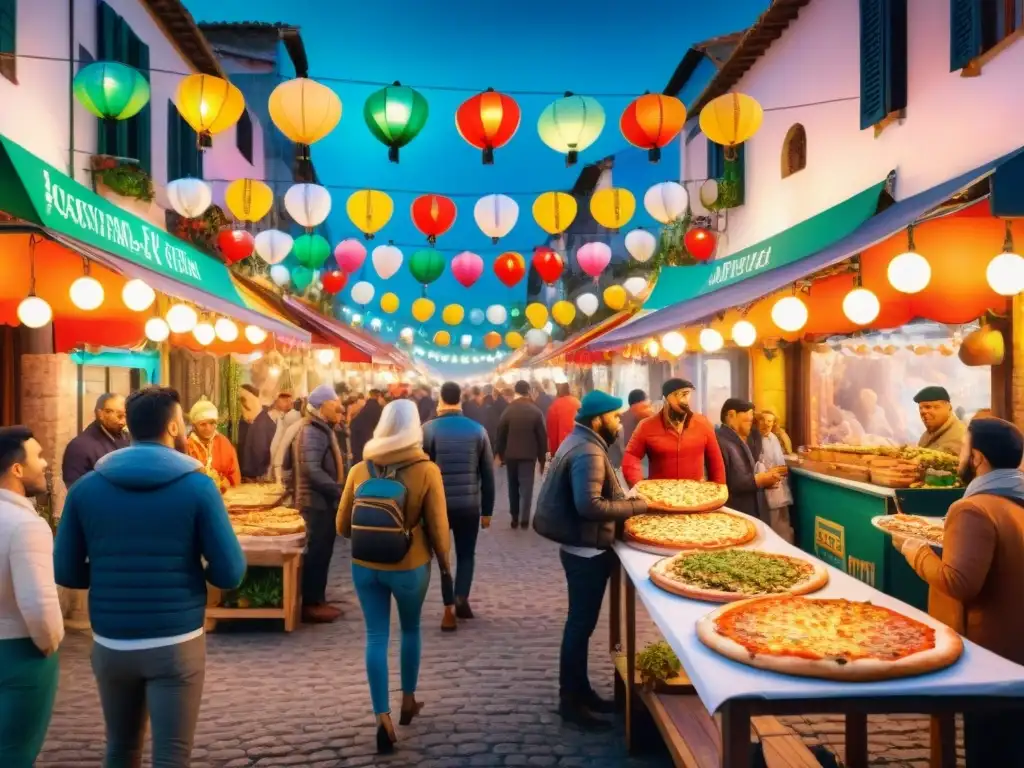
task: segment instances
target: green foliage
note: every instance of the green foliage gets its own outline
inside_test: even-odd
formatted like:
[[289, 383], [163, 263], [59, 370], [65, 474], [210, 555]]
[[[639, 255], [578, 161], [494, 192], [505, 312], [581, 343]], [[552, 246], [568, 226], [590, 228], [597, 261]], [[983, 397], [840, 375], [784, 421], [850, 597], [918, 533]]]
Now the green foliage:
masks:
[[119, 164], [99, 171], [100, 181], [118, 195], [129, 197], [149, 202], [154, 199], [154, 189], [151, 177], [139, 165], [129, 164]]
[[636, 656], [636, 668], [646, 686], [652, 686], [658, 682], [663, 682], [678, 675], [681, 670], [681, 663], [675, 653], [666, 642], [662, 641], [657, 643], [649, 644]]
[[659, 270], [664, 266], [689, 266], [698, 263], [688, 252], [685, 245], [685, 234], [690, 228], [692, 221], [692, 214], [688, 211], [682, 218], [663, 227], [660, 233], [658, 246], [651, 263], [654, 271]]
[[225, 597], [224, 602], [225, 607], [240, 608], [280, 608], [283, 604], [283, 576], [281, 568], [263, 567], [250, 567], [241, 585]]
[[225, 418], [219, 425], [219, 430], [234, 443], [237, 444], [238, 438], [238, 425], [241, 414], [241, 408], [239, 395], [243, 370], [241, 365], [235, 361], [230, 354], [220, 360], [220, 388], [218, 408], [222, 415], [226, 414]]

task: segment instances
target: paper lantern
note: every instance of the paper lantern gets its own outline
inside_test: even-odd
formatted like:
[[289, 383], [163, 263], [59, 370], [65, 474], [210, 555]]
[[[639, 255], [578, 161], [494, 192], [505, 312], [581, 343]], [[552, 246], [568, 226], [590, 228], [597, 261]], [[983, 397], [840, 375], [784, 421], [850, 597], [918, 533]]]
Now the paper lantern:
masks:
[[301, 236], [294, 241], [293, 250], [294, 257], [302, 266], [313, 269], [318, 269], [326, 262], [331, 253], [330, 243], [322, 236], [317, 234], [306, 234]]
[[512, 198], [501, 194], [492, 194], [480, 198], [474, 206], [474, 218], [479, 229], [495, 243], [510, 232], [517, 222], [519, 213], [519, 206]]
[[919, 293], [927, 287], [931, 279], [931, 266], [925, 257], [911, 250], [894, 257], [890, 262], [887, 269], [887, 275], [889, 282], [895, 290], [907, 294], [914, 294]]
[[522, 346], [524, 342], [523, 336], [519, 333], [515, 331], [510, 331], [505, 336], [505, 344], [511, 349], [515, 350]]
[[387, 314], [393, 314], [399, 309], [400, 305], [399, 297], [394, 292], [387, 292], [381, 296], [380, 303], [381, 310]]
[[140, 279], [133, 279], [126, 282], [122, 289], [122, 300], [126, 307], [131, 310], [137, 312], [141, 312], [150, 308], [153, 304], [156, 298], [156, 293], [147, 283]]
[[352, 222], [364, 235], [366, 239], [373, 239], [375, 233], [385, 226], [393, 215], [394, 205], [390, 196], [383, 192], [376, 190], [360, 190], [349, 196], [346, 205], [346, 211], [349, 218]]
[[676, 182], [666, 181], [651, 186], [644, 195], [644, 206], [648, 213], [659, 223], [667, 225], [683, 217], [689, 205], [688, 193], [682, 185]]
[[686, 340], [684, 336], [677, 332], [673, 331], [663, 335], [661, 341], [661, 345], [671, 356], [678, 357], [684, 353], [686, 349]]
[[457, 211], [455, 203], [449, 198], [441, 195], [428, 194], [419, 196], [413, 201], [410, 212], [412, 220], [417, 229], [426, 236], [429, 243], [433, 245], [438, 237], [447, 232], [455, 222]]
[[798, 296], [788, 296], [780, 299], [774, 304], [771, 310], [771, 319], [778, 328], [787, 333], [794, 333], [803, 328], [808, 319], [808, 310], [803, 301]]
[[82, 67], [75, 76], [73, 82], [73, 90], [76, 98], [90, 113], [102, 120], [126, 120], [138, 114], [150, 101], [150, 84], [144, 75], [133, 67], [114, 61], [98, 61]]
[[448, 325], [458, 325], [463, 321], [465, 314], [464, 308], [458, 304], [448, 304], [442, 311], [442, 321]]
[[611, 247], [601, 242], [591, 242], [580, 247], [577, 251], [577, 260], [581, 269], [592, 278], [598, 278], [610, 262], [612, 255]]
[[527, 331], [525, 338], [526, 345], [530, 351], [540, 351], [549, 342], [549, 335], [542, 330], [534, 328]]
[[746, 320], [739, 320], [733, 326], [731, 332], [731, 337], [733, 341], [737, 346], [745, 348], [752, 346], [755, 342], [757, 337], [756, 327], [750, 322]]
[[552, 306], [551, 314], [556, 323], [564, 327], [571, 325], [575, 318], [576, 314], [576, 308], [570, 301], [560, 300]]
[[460, 341], [460, 345], [465, 349], [471, 348], [472, 342], [472, 336], [467, 334], [461, 336]]
[[1024, 258], [1010, 250], [1012, 244], [1008, 244], [1006, 250], [993, 258], [989, 263], [986, 269], [986, 277], [988, 284], [992, 291], [1001, 296], [1012, 297], [1024, 291]]
[[843, 313], [849, 320], [857, 325], [864, 326], [869, 325], [878, 317], [881, 307], [879, 299], [874, 292], [862, 287], [856, 287], [845, 296], [842, 303]]
[[484, 267], [483, 259], [477, 254], [467, 251], [463, 251], [454, 257], [451, 264], [452, 273], [458, 282], [467, 288], [475, 284], [482, 274]]
[[315, 276], [315, 272], [311, 268], [303, 266], [298, 266], [291, 270], [290, 276], [292, 288], [299, 293], [304, 293], [311, 284]]
[[493, 325], [502, 325], [506, 322], [508, 314], [506, 308], [501, 305], [490, 305], [486, 311], [486, 317], [489, 323]]
[[258, 326], [254, 325], [247, 325], [244, 331], [244, 334], [246, 338], [251, 344], [256, 345], [262, 344], [267, 339], [268, 335], [267, 332]]
[[413, 303], [411, 309], [412, 315], [418, 322], [423, 323], [427, 322], [433, 315], [435, 311], [435, 305], [432, 300], [425, 298], [417, 298]]
[[436, 346], [443, 347], [447, 347], [451, 341], [451, 336], [448, 331], [440, 330], [435, 333], [433, 337], [433, 342]]
[[412, 254], [409, 263], [409, 269], [416, 281], [423, 285], [429, 285], [438, 279], [444, 271], [445, 265], [445, 260], [442, 254], [432, 249], [422, 249]]
[[233, 343], [239, 338], [239, 330], [237, 324], [229, 318], [222, 317], [217, 319], [214, 325], [215, 334], [218, 339], [226, 343]]
[[480, 326], [485, 320], [485, 315], [484, 311], [478, 308], [474, 308], [469, 312], [470, 323], [474, 326]]
[[712, 328], [703, 328], [699, 335], [699, 342], [702, 350], [707, 353], [714, 353], [722, 349], [724, 345], [724, 338], [720, 332]]
[[325, 187], [315, 184], [302, 183], [294, 185], [287, 190], [284, 199], [285, 207], [290, 217], [301, 226], [310, 229], [316, 228], [326, 220], [331, 210], [332, 204], [331, 195]]
[[628, 189], [612, 188], [605, 188], [595, 192], [591, 198], [590, 209], [595, 220], [602, 226], [613, 231], [617, 231], [627, 223], [634, 215], [636, 208], [636, 199]]
[[678, 134], [686, 123], [686, 107], [677, 97], [646, 93], [631, 102], [624, 111], [620, 119], [620, 130], [629, 143], [639, 148], [648, 150], [648, 157], [651, 162], [657, 162], [661, 155], [661, 148], [669, 144]]
[[196, 324], [192, 331], [193, 338], [202, 346], [209, 346], [216, 338], [216, 332], [214, 326], [209, 322], [204, 320]]
[[175, 98], [175, 103], [181, 116], [199, 136], [200, 146], [207, 147], [212, 144], [212, 136], [233, 126], [237, 123], [245, 109], [244, 97], [238, 88], [223, 78], [205, 74], [193, 74], [185, 77], [179, 82]]
[[631, 230], [625, 237], [625, 246], [628, 253], [637, 261], [641, 263], [645, 263], [651, 259], [656, 251], [658, 243], [657, 238], [653, 234], [642, 228]]
[[294, 240], [292, 236], [284, 232], [274, 229], [259, 232], [254, 239], [254, 246], [256, 254], [266, 263], [270, 265], [280, 264], [290, 253], [294, 244]]
[[522, 255], [516, 252], [509, 251], [504, 253], [497, 257], [494, 264], [494, 271], [503, 284], [510, 288], [516, 285], [522, 279], [525, 274], [525, 261]]
[[347, 274], [353, 273], [361, 268], [365, 260], [367, 252], [366, 247], [358, 240], [351, 237], [340, 242], [334, 249], [334, 259], [340, 270]]
[[605, 124], [605, 112], [599, 102], [592, 97], [580, 96], [567, 92], [564, 97], [548, 105], [542, 112], [538, 121], [538, 132], [542, 141], [553, 150], [566, 155], [566, 166], [573, 166], [577, 161], [579, 152], [584, 150], [593, 144], [601, 134]]
[[372, 252], [371, 259], [375, 270], [380, 278], [384, 280], [389, 279], [397, 273], [403, 262], [403, 255], [400, 249], [389, 243], [388, 245], [377, 246]]
[[407, 343], [411, 343], [414, 337], [414, 330], [410, 327], [404, 327], [400, 332], [400, 339]]
[[521, 117], [520, 108], [513, 98], [489, 88], [484, 92], [476, 95], [463, 102], [456, 111], [455, 120], [457, 129], [461, 137], [472, 146], [481, 149], [483, 164], [494, 164], [494, 150], [504, 145], [513, 137], [519, 126]]
[[325, 292], [331, 294], [337, 294], [345, 287], [348, 278], [347, 273], [341, 270], [332, 270], [321, 275], [321, 283]]
[[290, 140], [299, 146], [299, 160], [307, 160], [309, 156], [308, 146], [325, 137], [336, 127], [342, 117], [342, 104], [340, 98], [329, 87], [308, 78], [300, 77], [279, 84], [271, 93], [268, 103], [270, 117], [279, 130]]
[[389, 161], [399, 163], [399, 150], [413, 140], [423, 128], [429, 115], [428, 101], [417, 91], [396, 81], [391, 85], [380, 89], [371, 94], [365, 102], [363, 111], [364, 119], [372, 135], [389, 148]]
[[279, 264], [271, 267], [270, 272], [271, 280], [279, 287], [283, 287], [289, 284], [290, 280], [290, 273], [287, 267]]
[[578, 207], [576, 200], [570, 194], [563, 192], [552, 191], [541, 194], [534, 202], [532, 208], [532, 213], [536, 222], [546, 233], [556, 236], [566, 231], [577, 215]]
[[53, 315], [52, 309], [47, 301], [31, 293], [19, 303], [16, 312], [19, 322], [26, 327], [36, 329], [44, 327], [51, 322]]
[[485, 334], [483, 339], [485, 347], [492, 350], [500, 346], [502, 339], [501, 335], [495, 331], [491, 331]]
[[533, 267], [544, 282], [548, 284], [552, 284], [558, 281], [562, 274], [564, 269], [564, 261], [561, 255], [556, 251], [547, 247], [542, 246], [535, 249], [532, 260]]
[[170, 336], [170, 329], [165, 319], [154, 317], [147, 320], [144, 330], [146, 338], [151, 341], [158, 343], [165, 341]]
[[540, 303], [535, 302], [528, 305], [525, 310], [525, 316], [532, 326], [536, 329], [543, 328], [548, 321], [549, 314], [547, 307]]
[[171, 332], [181, 334], [191, 332], [195, 327], [198, 321], [198, 315], [194, 308], [186, 304], [179, 303], [170, 307], [166, 315], [166, 320]]
[[599, 301], [596, 295], [588, 292], [581, 295], [576, 299], [576, 307], [588, 317], [593, 316], [597, 311], [599, 307]]
[[375, 290], [373, 285], [367, 281], [359, 281], [352, 286], [351, 293], [352, 300], [357, 304], [364, 306], [371, 302], [375, 294]]
[[171, 181], [167, 187], [167, 194], [168, 200], [175, 212], [182, 217], [192, 219], [200, 217], [208, 210], [212, 203], [212, 191], [208, 183], [200, 179], [188, 177]]
[[648, 281], [643, 277], [635, 276], [627, 279], [623, 282], [623, 287], [630, 296], [635, 298], [641, 295], [648, 287]]
[[254, 252], [255, 240], [252, 234], [244, 230], [224, 229], [218, 234], [216, 242], [224, 260], [228, 265], [236, 263], [249, 257]]
[[694, 227], [687, 231], [684, 237], [684, 245], [688, 253], [697, 261], [706, 261], [713, 256], [717, 243], [717, 237], [709, 230], [702, 227]]
[[606, 288], [603, 293], [603, 298], [606, 305], [614, 311], [619, 311], [623, 309], [628, 301], [628, 297], [624, 288], [619, 285], [613, 285]]
[[234, 217], [238, 220], [250, 222], [257, 222], [269, 213], [273, 205], [273, 191], [267, 184], [261, 181], [252, 179], [238, 179], [227, 186], [225, 193], [225, 204]]
[[763, 109], [753, 97], [739, 93], [727, 93], [712, 100], [701, 111], [699, 118], [700, 128], [709, 140], [726, 147], [727, 153], [733, 154], [736, 147], [754, 136], [760, 128], [763, 121]]

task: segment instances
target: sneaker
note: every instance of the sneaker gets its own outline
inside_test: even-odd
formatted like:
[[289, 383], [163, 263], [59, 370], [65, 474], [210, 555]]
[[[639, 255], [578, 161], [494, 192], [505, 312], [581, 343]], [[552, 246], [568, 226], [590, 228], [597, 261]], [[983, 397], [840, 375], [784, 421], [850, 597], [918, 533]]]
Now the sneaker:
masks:
[[456, 618], [469, 620], [475, 618], [474, 614], [466, 598], [456, 598], [455, 609]]
[[576, 700], [562, 698], [560, 702], [558, 712], [564, 723], [576, 726], [582, 730], [593, 733], [602, 733], [611, 731], [614, 727], [611, 722], [595, 716], [591, 710], [584, 704]]

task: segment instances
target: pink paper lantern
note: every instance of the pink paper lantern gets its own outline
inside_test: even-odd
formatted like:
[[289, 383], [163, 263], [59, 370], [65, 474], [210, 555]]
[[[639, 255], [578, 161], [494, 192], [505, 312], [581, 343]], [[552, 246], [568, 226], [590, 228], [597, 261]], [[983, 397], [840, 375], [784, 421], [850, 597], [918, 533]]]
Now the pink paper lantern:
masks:
[[351, 274], [360, 269], [366, 257], [367, 253], [366, 247], [358, 239], [350, 238], [340, 242], [336, 247], [334, 251], [335, 260], [340, 270], [347, 274]]
[[612, 252], [609, 246], [600, 242], [591, 242], [580, 247], [577, 251], [577, 260], [582, 270], [591, 277], [598, 278], [611, 261]]
[[451, 263], [451, 269], [454, 276], [463, 286], [468, 288], [475, 284], [483, 272], [484, 266], [483, 259], [478, 255], [468, 251], [464, 251], [455, 256]]

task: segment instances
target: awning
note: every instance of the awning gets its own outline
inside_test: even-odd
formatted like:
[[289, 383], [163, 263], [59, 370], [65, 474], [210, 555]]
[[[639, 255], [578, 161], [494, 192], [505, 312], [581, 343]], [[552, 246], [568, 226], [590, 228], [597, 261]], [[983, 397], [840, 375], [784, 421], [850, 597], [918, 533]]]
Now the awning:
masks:
[[305, 321], [312, 324], [326, 334], [332, 335], [347, 342], [366, 356], [366, 362], [403, 367], [411, 367], [411, 363], [392, 345], [321, 314], [301, 300], [291, 296], [285, 296], [284, 301], [287, 308], [294, 311]]
[[598, 340], [610, 332], [627, 324], [635, 314], [636, 310], [625, 310], [616, 313], [593, 326], [584, 329], [571, 336], [558, 346], [550, 349], [531, 361], [531, 365], [541, 365], [555, 359], [565, 357], [568, 362], [579, 362], [570, 358], [589, 344]]

